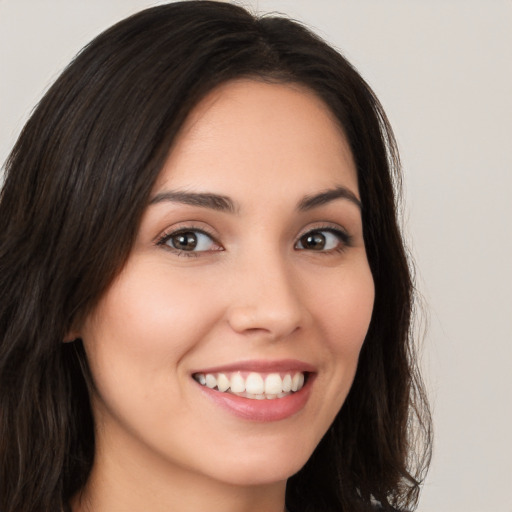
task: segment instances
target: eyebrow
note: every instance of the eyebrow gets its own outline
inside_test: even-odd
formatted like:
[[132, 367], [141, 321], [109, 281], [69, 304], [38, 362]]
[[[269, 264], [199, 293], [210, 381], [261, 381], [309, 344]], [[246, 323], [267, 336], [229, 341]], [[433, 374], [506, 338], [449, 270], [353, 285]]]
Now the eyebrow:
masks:
[[166, 191], [156, 195], [151, 199], [150, 204], [156, 204], [161, 202], [168, 201], [211, 209], [223, 212], [235, 213], [237, 209], [233, 200], [226, 196], [209, 193], [201, 193], [178, 191]]
[[312, 209], [326, 204], [337, 199], [344, 199], [349, 201], [356, 205], [360, 209], [362, 209], [362, 203], [352, 191], [345, 187], [341, 186], [334, 187], [336, 188], [326, 190], [314, 195], [306, 196], [298, 203], [298, 211], [308, 211]]
[[[150, 201], [150, 205], [156, 204], [167, 201], [205, 208], [228, 213], [237, 213], [239, 208], [233, 200], [229, 197], [212, 193], [187, 192], [183, 191], [164, 191], [154, 196]], [[304, 212], [324, 205], [338, 199], [345, 199], [356, 205], [359, 209], [363, 209], [361, 202], [352, 191], [345, 187], [341, 186], [334, 187], [336, 188], [326, 190], [314, 195], [307, 195], [298, 203], [297, 210]]]

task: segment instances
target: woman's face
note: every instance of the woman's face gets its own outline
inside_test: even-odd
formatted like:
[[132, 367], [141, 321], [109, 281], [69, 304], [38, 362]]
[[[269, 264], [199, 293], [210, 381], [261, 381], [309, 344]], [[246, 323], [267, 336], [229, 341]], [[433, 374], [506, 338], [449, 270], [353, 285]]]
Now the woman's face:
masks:
[[347, 141], [325, 105], [315, 95], [299, 86], [240, 80], [216, 88], [193, 110], [174, 146], [156, 184], [127, 264], [82, 326], [81, 332], [95, 386], [92, 401], [97, 427], [97, 465], [107, 460], [121, 471], [154, 468], [172, 475], [207, 478], [230, 484], [251, 485], [284, 481], [305, 463], [341, 408], [351, 385], [372, 312], [374, 287], [364, 247], [356, 170]]

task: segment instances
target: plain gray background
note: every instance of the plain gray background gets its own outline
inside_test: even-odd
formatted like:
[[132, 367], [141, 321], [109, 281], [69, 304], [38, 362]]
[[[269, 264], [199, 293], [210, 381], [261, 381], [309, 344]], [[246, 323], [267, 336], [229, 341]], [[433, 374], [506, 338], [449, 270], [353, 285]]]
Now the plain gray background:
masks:
[[[406, 195], [404, 229], [418, 268], [417, 282], [428, 308], [428, 331], [423, 343], [423, 361], [433, 408], [436, 434], [435, 457], [420, 501], [420, 512], [512, 512], [512, 371], [512, 228], [512, 177], [512, 0], [249, 0], [240, 2], [256, 11], [280, 11], [306, 23], [344, 53], [373, 87], [387, 111], [398, 140], [404, 165]], [[116, 21], [143, 8], [163, 2], [144, 0], [0, 0], [0, 161], [4, 161], [30, 111], [51, 82], [84, 44]]]

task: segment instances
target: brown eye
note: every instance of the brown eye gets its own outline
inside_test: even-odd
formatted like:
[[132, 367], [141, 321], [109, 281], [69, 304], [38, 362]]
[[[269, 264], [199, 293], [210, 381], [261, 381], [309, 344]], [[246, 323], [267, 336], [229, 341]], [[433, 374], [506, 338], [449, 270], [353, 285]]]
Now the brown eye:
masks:
[[192, 230], [182, 230], [168, 235], [162, 240], [161, 244], [166, 245], [171, 249], [183, 252], [204, 252], [214, 250], [218, 250], [217, 245], [209, 235], [199, 230]]
[[309, 233], [300, 238], [299, 243], [301, 244], [301, 248], [305, 249], [314, 250], [324, 250], [326, 243], [326, 237], [320, 232], [312, 232], [314, 233]]
[[191, 231], [187, 232], [184, 232], [174, 235], [167, 241], [168, 245], [172, 245], [173, 248], [180, 250], [191, 251], [195, 249], [198, 243], [198, 239], [195, 233]]
[[333, 229], [318, 229], [316, 230], [312, 230], [300, 237], [295, 247], [297, 249], [315, 251], [322, 251], [327, 252], [338, 249], [342, 249], [350, 243], [350, 236], [341, 231]]

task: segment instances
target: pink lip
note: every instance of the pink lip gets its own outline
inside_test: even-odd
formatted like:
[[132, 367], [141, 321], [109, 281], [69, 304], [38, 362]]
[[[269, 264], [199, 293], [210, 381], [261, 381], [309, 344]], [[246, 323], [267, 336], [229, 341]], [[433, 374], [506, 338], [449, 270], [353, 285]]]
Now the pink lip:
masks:
[[202, 369], [195, 370], [191, 374], [204, 373], [216, 373], [242, 371], [251, 371], [263, 373], [294, 371], [297, 372], [305, 372], [312, 373], [316, 372], [316, 368], [310, 364], [294, 359], [287, 359], [283, 360], [260, 360], [242, 361], [235, 363]]
[[296, 414], [304, 408], [309, 398], [315, 377], [315, 369], [312, 365], [296, 360], [281, 360], [277, 361], [249, 361], [214, 367], [192, 373], [214, 373], [240, 371], [252, 371], [264, 373], [271, 372], [305, 372], [309, 374], [304, 387], [299, 391], [291, 394], [283, 398], [258, 400], [241, 397], [233, 394], [214, 390], [196, 383], [202, 393], [216, 404], [238, 417], [247, 420], [259, 422], [269, 422], [283, 420]]

